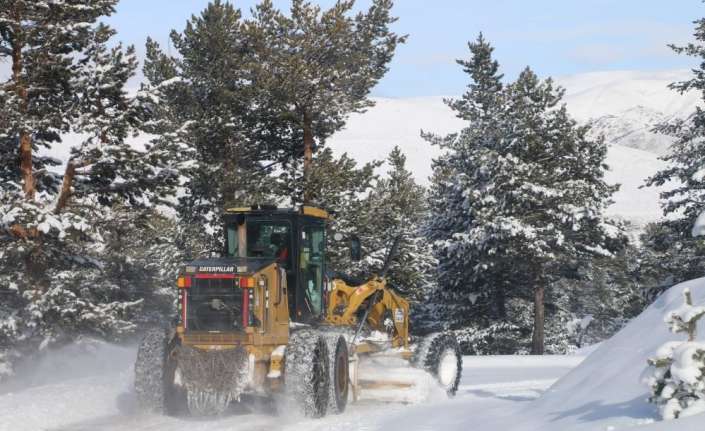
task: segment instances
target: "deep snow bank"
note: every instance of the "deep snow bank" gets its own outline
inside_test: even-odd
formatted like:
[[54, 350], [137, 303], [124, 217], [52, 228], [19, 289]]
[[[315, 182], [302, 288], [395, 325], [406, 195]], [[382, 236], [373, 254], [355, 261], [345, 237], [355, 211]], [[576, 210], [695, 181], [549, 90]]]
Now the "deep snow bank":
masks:
[[[682, 305], [684, 288], [691, 288], [694, 304], [705, 304], [705, 277], [677, 285], [667, 291], [655, 302], [617, 334], [603, 344], [577, 367], [561, 379], [539, 399], [526, 409], [526, 417], [531, 419], [520, 429], [565, 430], [603, 430], [650, 423], [658, 420], [655, 406], [647, 402], [648, 388], [641, 383], [641, 375], [646, 365], [646, 360], [666, 341], [683, 341], [684, 336], [670, 333], [663, 321], [665, 313]], [[644, 428], [650, 430], [705, 430], [705, 414], [674, 421], [654, 423]], [[698, 339], [705, 342], [705, 325], [700, 324]]]

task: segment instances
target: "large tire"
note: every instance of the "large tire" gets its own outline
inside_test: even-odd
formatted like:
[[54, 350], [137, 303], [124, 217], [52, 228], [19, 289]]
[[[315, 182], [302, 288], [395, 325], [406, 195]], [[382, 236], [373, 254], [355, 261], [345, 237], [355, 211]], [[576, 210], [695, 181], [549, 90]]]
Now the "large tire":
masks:
[[314, 331], [302, 330], [291, 334], [285, 353], [285, 387], [287, 398], [297, 406], [299, 410], [304, 416], [316, 418], [325, 416], [328, 406], [330, 385], [329, 357], [327, 345], [324, 336]]
[[226, 411], [232, 400], [236, 399], [241, 395], [248, 383], [249, 369], [249, 355], [243, 347], [221, 350], [205, 351], [191, 347], [182, 346], [178, 351], [179, 365], [181, 384], [186, 388], [188, 409], [192, 416], [205, 416], [220, 415]]
[[170, 356], [170, 342], [167, 332], [162, 329], [150, 329], [144, 336], [139, 346], [135, 366], [135, 380], [134, 385], [139, 409], [145, 412], [151, 412], [167, 414], [176, 414], [179, 410], [180, 395], [174, 384], [174, 377], [176, 369], [176, 363]]
[[423, 339], [417, 348], [414, 359], [414, 365], [418, 368], [425, 370], [435, 377], [439, 384], [446, 392], [451, 397], [455, 395], [458, 389], [462, 371], [462, 356], [455, 336], [449, 333], [435, 333], [429, 335]]
[[348, 401], [349, 385], [349, 353], [346, 340], [342, 335], [333, 334], [327, 337], [327, 345], [329, 356], [329, 362], [330, 376], [328, 410], [328, 414], [338, 414], [344, 412]]

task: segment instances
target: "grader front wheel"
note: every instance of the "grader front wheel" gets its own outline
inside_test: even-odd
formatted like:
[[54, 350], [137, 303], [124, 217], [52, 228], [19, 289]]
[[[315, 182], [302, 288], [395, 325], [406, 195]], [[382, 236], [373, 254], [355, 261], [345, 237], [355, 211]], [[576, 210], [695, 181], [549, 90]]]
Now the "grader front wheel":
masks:
[[428, 372], [435, 377], [440, 386], [445, 390], [448, 395], [452, 397], [456, 394], [460, 381], [462, 369], [462, 356], [455, 336], [449, 333], [435, 333], [429, 335], [422, 340], [417, 349], [414, 361], [415, 366]]

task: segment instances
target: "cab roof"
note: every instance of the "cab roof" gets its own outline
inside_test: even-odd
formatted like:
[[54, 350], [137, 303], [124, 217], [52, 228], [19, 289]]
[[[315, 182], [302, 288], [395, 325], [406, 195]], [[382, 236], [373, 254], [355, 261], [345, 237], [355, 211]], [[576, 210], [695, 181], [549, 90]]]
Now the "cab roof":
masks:
[[298, 209], [294, 208], [278, 208], [274, 206], [264, 205], [253, 205], [255, 206], [227, 208], [225, 213], [234, 214], [251, 214], [255, 215], [264, 214], [300, 215], [309, 216], [326, 220], [330, 220], [330, 216], [328, 212], [322, 209], [310, 206], [302, 206]]

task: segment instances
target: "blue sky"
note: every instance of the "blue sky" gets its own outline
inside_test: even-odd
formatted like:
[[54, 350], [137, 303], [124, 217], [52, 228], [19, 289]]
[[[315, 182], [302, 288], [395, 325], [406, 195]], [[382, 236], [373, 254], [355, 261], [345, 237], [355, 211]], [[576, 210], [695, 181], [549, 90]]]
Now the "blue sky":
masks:
[[[410, 35], [407, 44], [400, 47], [387, 75], [373, 91], [375, 96], [396, 97], [460, 94], [468, 81], [453, 60], [467, 55], [467, 40], [474, 39], [481, 30], [496, 48], [496, 56], [508, 78], [514, 78], [527, 64], [543, 76], [561, 76], [599, 70], [664, 70], [688, 68], [695, 64], [694, 60], [675, 54], [665, 46], [669, 43], [684, 43], [691, 40], [694, 20], [705, 15], [705, 4], [698, 0], [519, 0], [395, 0], [394, 14], [400, 19], [394, 26], [396, 32]], [[129, 44], [135, 44], [141, 53], [147, 36], [152, 36], [168, 49], [168, 34], [171, 29], [182, 30], [187, 18], [205, 8], [208, 0], [122, 0], [115, 15], [108, 20], [119, 32], [118, 38]], [[234, 1], [234, 5], [246, 12], [257, 0]], [[275, 0], [276, 5], [285, 9], [289, 4], [289, 0]], [[370, 0], [358, 0], [357, 9], [370, 5]], [[333, 0], [315, 1], [325, 7], [333, 4]]]

